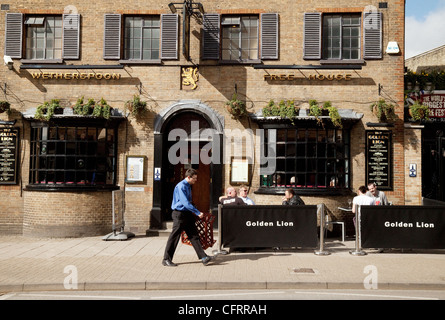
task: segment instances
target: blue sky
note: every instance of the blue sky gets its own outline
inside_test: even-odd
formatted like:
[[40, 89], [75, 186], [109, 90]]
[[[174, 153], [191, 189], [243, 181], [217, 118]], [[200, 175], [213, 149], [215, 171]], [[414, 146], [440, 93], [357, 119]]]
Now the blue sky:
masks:
[[445, 0], [406, 0], [406, 49], [405, 58], [407, 58], [435, 48], [445, 44]]

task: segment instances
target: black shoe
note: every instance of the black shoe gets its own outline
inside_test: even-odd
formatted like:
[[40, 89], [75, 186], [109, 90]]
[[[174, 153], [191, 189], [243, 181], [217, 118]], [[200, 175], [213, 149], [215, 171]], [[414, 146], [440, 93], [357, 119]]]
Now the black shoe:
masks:
[[171, 260], [167, 259], [166, 259], [162, 261], [162, 265], [164, 266], [173, 267], [177, 267], [177, 264], [173, 263]]
[[214, 260], [214, 257], [212, 256], [207, 256], [201, 259], [203, 264], [206, 266], [207, 264], [208, 266], [208, 263]]

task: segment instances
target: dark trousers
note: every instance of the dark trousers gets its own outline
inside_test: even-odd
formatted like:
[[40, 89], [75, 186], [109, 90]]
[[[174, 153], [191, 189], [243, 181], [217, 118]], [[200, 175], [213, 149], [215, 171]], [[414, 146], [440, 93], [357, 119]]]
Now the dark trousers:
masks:
[[186, 211], [172, 211], [173, 224], [172, 231], [167, 241], [164, 255], [164, 259], [172, 261], [176, 249], [179, 241], [181, 237], [182, 231], [185, 231], [189, 239], [199, 258], [201, 259], [207, 256], [202, 247], [198, 233], [195, 223], [195, 216], [192, 212]]

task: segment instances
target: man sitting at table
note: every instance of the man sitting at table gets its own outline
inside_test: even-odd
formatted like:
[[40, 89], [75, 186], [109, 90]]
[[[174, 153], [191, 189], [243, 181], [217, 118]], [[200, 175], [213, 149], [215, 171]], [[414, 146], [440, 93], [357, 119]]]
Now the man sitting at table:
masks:
[[285, 190], [285, 195], [282, 199], [282, 205], [305, 205], [304, 201], [295, 193], [294, 189], [290, 188], [289, 188]]
[[239, 197], [237, 195], [236, 191], [234, 187], [228, 187], [226, 190], [226, 196], [224, 197], [220, 197], [219, 199], [221, 204], [226, 205], [246, 205], [246, 203]]

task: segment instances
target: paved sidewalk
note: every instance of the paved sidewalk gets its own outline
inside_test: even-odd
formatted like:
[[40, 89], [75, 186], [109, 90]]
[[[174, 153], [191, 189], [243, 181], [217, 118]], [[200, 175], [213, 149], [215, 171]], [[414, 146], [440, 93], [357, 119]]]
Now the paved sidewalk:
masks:
[[[339, 242], [328, 239], [325, 248], [331, 254], [327, 256], [316, 256], [313, 250], [262, 250], [231, 253], [225, 256], [220, 255], [214, 263], [204, 266], [197, 259], [192, 247], [180, 243], [176, 252], [174, 260], [179, 266], [175, 268], [163, 267], [161, 263], [167, 238], [163, 237], [148, 237], [141, 235], [127, 241], [103, 241], [100, 236], [77, 239], [35, 239], [18, 236], [0, 236], [0, 292], [59, 290], [71, 289], [77, 275], [77, 290], [105, 290], [206, 289], [361, 289], [371, 280], [378, 285], [378, 289], [432, 289], [445, 290], [445, 250], [403, 252], [397, 249], [382, 254], [370, 249], [367, 256], [353, 256], [348, 253], [354, 248], [354, 241]], [[210, 254], [216, 246], [212, 249], [208, 249], [206, 253]]]

